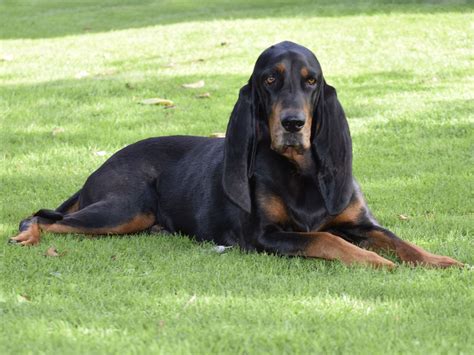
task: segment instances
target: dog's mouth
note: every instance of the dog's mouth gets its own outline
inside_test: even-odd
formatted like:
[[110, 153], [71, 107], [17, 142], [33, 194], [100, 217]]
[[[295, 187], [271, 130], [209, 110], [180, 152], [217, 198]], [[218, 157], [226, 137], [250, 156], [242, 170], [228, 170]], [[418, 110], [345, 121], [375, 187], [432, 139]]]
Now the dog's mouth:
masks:
[[302, 145], [284, 145], [279, 152], [279, 153], [284, 154], [288, 153], [291, 151], [297, 152], [295, 153], [302, 156], [306, 150]]
[[279, 140], [279, 142], [272, 142], [271, 149], [282, 155], [286, 155], [289, 153], [295, 153], [298, 155], [303, 155], [310, 147], [309, 143], [304, 142], [304, 138], [302, 134], [296, 133], [298, 134], [292, 133], [284, 133]]

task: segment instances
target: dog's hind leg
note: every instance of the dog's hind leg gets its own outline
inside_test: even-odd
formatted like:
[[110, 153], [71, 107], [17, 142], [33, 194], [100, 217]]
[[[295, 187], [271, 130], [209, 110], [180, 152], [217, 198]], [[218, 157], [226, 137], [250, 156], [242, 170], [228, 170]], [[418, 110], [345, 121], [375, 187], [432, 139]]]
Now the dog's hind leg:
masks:
[[50, 223], [63, 219], [65, 214], [69, 214], [75, 212], [79, 210], [79, 199], [81, 190], [79, 190], [54, 210], [48, 209], [41, 209], [32, 215], [22, 220], [19, 225], [19, 231], [22, 232], [26, 230], [30, 225], [34, 217], [39, 217], [44, 218], [46, 222], [50, 221]]
[[143, 231], [149, 228], [155, 224], [155, 214], [152, 210], [146, 211], [131, 209], [128, 201], [122, 201], [114, 199], [107, 201], [101, 201], [90, 205], [82, 209], [72, 213], [61, 216], [63, 217], [53, 215], [44, 217], [44, 214], [31, 217], [24, 221], [23, 226], [20, 224], [20, 233], [9, 240], [12, 243], [18, 243], [22, 245], [33, 245], [39, 243], [41, 232], [62, 233], [77, 233], [93, 235], [126, 234]]

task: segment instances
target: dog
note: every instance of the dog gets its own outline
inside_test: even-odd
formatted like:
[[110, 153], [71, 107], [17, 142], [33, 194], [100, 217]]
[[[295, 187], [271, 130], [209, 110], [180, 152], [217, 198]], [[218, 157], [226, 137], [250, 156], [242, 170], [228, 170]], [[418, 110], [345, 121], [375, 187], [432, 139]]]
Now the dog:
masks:
[[319, 61], [310, 50], [300, 45], [286, 41], [267, 48], [258, 58], [248, 83], [242, 87], [228, 124], [225, 138], [211, 138], [187, 136], [172, 136], [146, 139], [130, 145], [117, 152], [89, 176], [82, 188], [55, 210], [42, 209], [21, 222], [18, 235], [9, 240], [13, 243], [32, 245], [39, 243], [41, 232], [62, 233], [79, 233], [95, 235], [125, 234], [141, 232], [179, 232], [193, 237], [199, 241], [211, 241], [220, 245], [237, 246], [246, 251], [266, 252], [286, 256], [298, 256], [337, 260], [347, 265], [356, 264], [392, 268], [397, 264], [375, 253], [381, 251], [392, 252], [404, 263], [434, 267], [463, 266], [451, 257], [432, 254], [413, 244], [402, 240], [379, 224], [373, 216], [352, 173], [352, 151], [351, 138], [345, 114], [334, 89], [325, 82]]

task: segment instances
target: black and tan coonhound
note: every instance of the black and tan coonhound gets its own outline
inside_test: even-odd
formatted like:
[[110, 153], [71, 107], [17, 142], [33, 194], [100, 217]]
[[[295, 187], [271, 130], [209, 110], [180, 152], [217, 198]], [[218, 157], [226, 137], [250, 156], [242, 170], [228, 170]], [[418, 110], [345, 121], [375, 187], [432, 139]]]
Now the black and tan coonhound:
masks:
[[462, 266], [459, 262], [449, 257], [435, 255], [401, 239], [378, 224], [372, 215], [352, 174], [352, 149], [348, 123], [334, 88], [325, 82], [319, 62], [310, 50], [291, 42], [282, 42], [267, 49], [260, 55], [248, 83], [241, 90], [227, 128], [225, 139], [184, 136], [150, 138], [130, 145], [116, 153], [88, 178], [83, 187], [54, 211], [43, 209], [20, 223], [20, 233], [9, 241], [27, 245], [39, 243], [41, 231], [56, 233], [123, 234], [145, 231], [159, 231], [180, 232], [202, 241], [212, 241], [221, 245], [237, 245], [244, 250], [255, 250], [283, 255], [313, 257], [339, 261], [348, 264], [394, 267], [394, 263], [373, 252], [384, 250], [394, 252], [402, 262], [437, 267]]

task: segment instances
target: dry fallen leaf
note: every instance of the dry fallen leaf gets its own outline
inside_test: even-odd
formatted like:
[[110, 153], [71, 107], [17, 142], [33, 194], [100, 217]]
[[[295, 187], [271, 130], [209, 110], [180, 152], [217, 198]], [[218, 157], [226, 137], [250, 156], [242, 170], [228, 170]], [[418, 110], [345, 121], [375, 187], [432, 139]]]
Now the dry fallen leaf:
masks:
[[31, 300], [31, 298], [27, 295], [23, 294], [19, 294], [18, 296], [17, 294], [17, 300], [19, 303], [30, 302]]
[[54, 136], [64, 132], [65, 130], [64, 128], [60, 127], [55, 127], [52, 131], [52, 135]]
[[185, 88], [192, 89], [201, 88], [205, 86], [205, 84], [204, 80], [199, 80], [199, 81], [192, 83], [184, 84], [181, 86]]
[[158, 105], [167, 107], [170, 106], [174, 106], [174, 102], [170, 100], [166, 99], [158, 98], [148, 98], [150, 99], [145, 99], [141, 101], [140, 100], [140, 104], [147, 105]]
[[48, 248], [44, 255], [44, 256], [49, 257], [59, 257], [60, 255], [55, 247], [52, 247]]
[[217, 133], [213, 133], [209, 135], [209, 137], [216, 138], [225, 138], [225, 133], [219, 132], [215, 132]]
[[409, 220], [410, 218], [408, 216], [401, 214], [399, 216], [400, 221], [401, 220]]
[[211, 96], [209, 92], [204, 92], [206, 93], [199, 94], [195, 97], [199, 98], [210, 98], [210, 96]]

